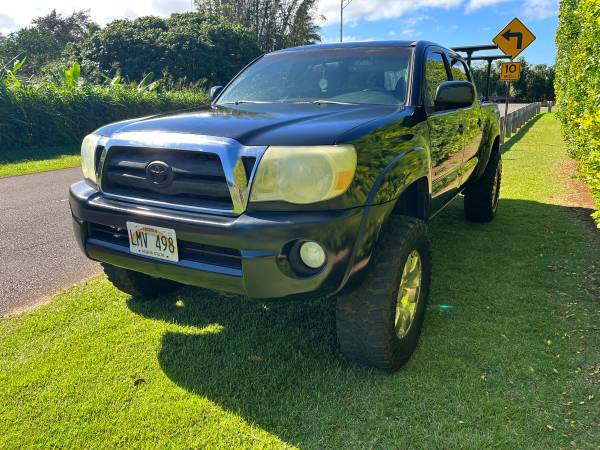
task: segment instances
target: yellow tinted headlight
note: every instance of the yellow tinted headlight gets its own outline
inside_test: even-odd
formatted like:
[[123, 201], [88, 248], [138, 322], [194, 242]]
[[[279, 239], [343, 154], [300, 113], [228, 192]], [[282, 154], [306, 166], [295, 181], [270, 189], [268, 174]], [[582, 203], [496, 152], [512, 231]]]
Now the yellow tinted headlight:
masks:
[[96, 151], [100, 138], [100, 136], [91, 133], [84, 138], [81, 149], [81, 157], [82, 169], [84, 177], [97, 185], [96, 169], [95, 167]]
[[333, 146], [271, 147], [267, 149], [260, 162], [252, 185], [251, 201], [282, 201], [298, 204], [307, 204], [327, 200], [343, 194], [348, 188], [353, 180], [356, 168], [356, 152], [353, 145], [335, 145]]

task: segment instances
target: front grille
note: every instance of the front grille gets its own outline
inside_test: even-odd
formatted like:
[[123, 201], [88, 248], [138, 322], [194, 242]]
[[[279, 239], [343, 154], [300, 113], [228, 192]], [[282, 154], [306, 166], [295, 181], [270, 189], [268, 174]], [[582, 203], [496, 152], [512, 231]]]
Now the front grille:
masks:
[[[195, 207], [225, 210], [232, 210], [232, 202], [226, 179], [220, 159], [216, 154], [194, 151], [129, 147], [112, 147], [109, 151], [103, 167], [102, 180], [102, 188], [105, 193], [120, 196], [162, 203], [179, 207]], [[147, 179], [146, 166], [155, 161], [166, 163], [171, 169], [169, 180], [160, 184], [156, 184]]]
[[[239, 250], [229, 248], [213, 246], [178, 239], [177, 242], [179, 256], [180, 260], [186, 260], [201, 263], [241, 270], [241, 254]], [[89, 237], [107, 243], [123, 247], [123, 251], [129, 251], [129, 242], [126, 230], [97, 224], [90, 224], [90, 232]]]

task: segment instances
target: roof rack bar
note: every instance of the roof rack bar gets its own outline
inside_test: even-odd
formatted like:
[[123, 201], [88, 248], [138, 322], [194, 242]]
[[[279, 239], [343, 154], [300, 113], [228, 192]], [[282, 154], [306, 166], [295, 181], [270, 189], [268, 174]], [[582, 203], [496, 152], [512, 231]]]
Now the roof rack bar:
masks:
[[479, 60], [493, 61], [494, 60], [503, 59], [507, 58], [510, 59], [510, 55], [492, 55], [490, 56], [473, 56], [471, 59], [472, 61]]
[[493, 44], [487, 44], [483, 45], [461, 46], [454, 47], [450, 48], [454, 51], [459, 52], [471, 52], [485, 50], [493, 50], [498, 48], [497, 45]]
[[483, 45], [459, 46], [450, 48], [454, 51], [466, 53], [467, 57], [467, 63], [470, 69], [471, 67], [472, 56], [474, 52], [488, 50], [493, 50], [498, 49], [497, 45], [493, 44], [487, 44]]

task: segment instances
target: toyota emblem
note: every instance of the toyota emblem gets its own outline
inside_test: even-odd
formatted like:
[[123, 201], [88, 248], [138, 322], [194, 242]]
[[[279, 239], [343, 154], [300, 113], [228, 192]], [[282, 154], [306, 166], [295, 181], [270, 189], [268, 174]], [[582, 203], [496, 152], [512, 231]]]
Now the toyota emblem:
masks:
[[149, 163], [146, 167], [146, 178], [148, 182], [159, 185], [164, 184], [170, 181], [172, 173], [172, 169], [170, 165], [162, 161], [155, 161]]

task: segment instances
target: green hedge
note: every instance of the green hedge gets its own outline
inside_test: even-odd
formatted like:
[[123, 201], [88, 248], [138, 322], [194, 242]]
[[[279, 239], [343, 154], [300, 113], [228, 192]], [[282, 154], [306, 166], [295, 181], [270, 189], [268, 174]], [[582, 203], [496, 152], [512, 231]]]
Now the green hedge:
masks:
[[78, 144], [86, 134], [103, 125], [115, 121], [157, 113], [201, 106], [209, 101], [206, 93], [189, 91], [155, 92], [141, 91], [133, 86], [104, 86], [86, 85], [74, 87], [65, 87], [44, 83], [8, 88], [0, 88], [0, 152], [4, 150], [31, 147], [48, 147]]
[[558, 113], [563, 125], [563, 131], [570, 151], [580, 162], [580, 172], [591, 187], [597, 202], [594, 216], [600, 227], [600, 0], [562, 0], [560, 6], [559, 27], [557, 31], [557, 55], [555, 89], [557, 96]]

